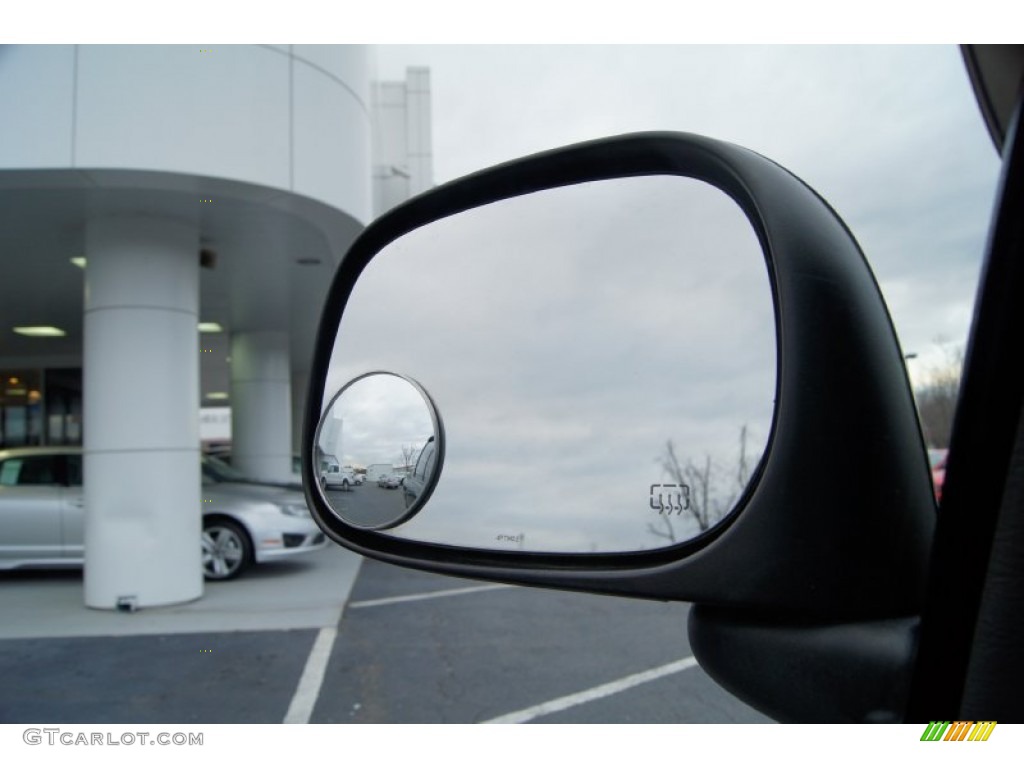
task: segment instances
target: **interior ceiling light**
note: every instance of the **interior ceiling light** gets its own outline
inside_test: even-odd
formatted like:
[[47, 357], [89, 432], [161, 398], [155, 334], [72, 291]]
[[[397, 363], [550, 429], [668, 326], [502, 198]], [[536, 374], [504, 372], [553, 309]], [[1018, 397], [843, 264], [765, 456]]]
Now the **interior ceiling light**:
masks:
[[229, 399], [228, 393], [224, 392], [210, 392], [205, 395], [206, 400], [224, 400]]
[[80, 268], [84, 269], [86, 265], [86, 257], [82, 256], [74, 257], [70, 259], [71, 263]]
[[300, 265], [309, 266], [314, 265], [318, 265], [322, 263], [321, 259], [314, 257], [300, 257], [296, 259], [296, 263]]
[[198, 330], [202, 333], [218, 333], [223, 331], [223, 327], [219, 323], [213, 322], [200, 322], [198, 325]]
[[66, 335], [64, 330], [51, 326], [24, 326], [13, 328], [14, 332], [21, 335], [33, 337], [62, 337]]

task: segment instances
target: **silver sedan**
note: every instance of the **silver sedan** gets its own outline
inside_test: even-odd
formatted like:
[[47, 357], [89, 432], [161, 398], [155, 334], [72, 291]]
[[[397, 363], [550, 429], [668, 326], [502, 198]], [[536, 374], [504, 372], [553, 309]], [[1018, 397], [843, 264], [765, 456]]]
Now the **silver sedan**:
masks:
[[[31, 567], [81, 567], [84, 562], [84, 504], [81, 448], [51, 447], [0, 450], [0, 569]], [[202, 563], [205, 577], [210, 580], [226, 580], [238, 576], [252, 564], [307, 553], [327, 546], [325, 537], [312, 520], [301, 491], [294, 487], [251, 482], [215, 458], [202, 458], [203, 498], [210, 501], [203, 504]]]

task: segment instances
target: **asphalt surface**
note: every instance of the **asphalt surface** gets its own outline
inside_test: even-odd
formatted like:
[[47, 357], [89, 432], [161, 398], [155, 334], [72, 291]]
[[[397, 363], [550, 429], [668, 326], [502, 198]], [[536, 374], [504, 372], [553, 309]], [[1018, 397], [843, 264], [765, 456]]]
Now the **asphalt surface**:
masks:
[[0, 723], [281, 723], [316, 633], [306, 630], [95, 638], [57, 638], [44, 641], [22, 640], [0, 641], [0, 680], [4, 681], [0, 699]]
[[[301, 564], [275, 564], [235, 583], [214, 585], [207, 599], [175, 611], [142, 611], [130, 617], [86, 610], [91, 636], [76, 636], [71, 626], [58, 633], [49, 619], [45, 637], [28, 636], [32, 623], [22, 616], [17, 633], [0, 631], [0, 721], [11, 723], [280, 723], [296, 714], [295, 701], [311, 695], [309, 711], [298, 720], [319, 723], [477, 723], [514, 715], [514, 721], [573, 723], [699, 723], [766, 722], [765, 718], [722, 690], [691, 662], [686, 637], [686, 606], [523, 588], [503, 587], [404, 570], [367, 560], [352, 568], [353, 555], [331, 547]], [[80, 594], [81, 574], [0, 574], [0, 608], [26, 591], [52, 602], [58, 593]], [[209, 607], [242, 623], [241, 631], [213, 628]], [[136, 625], [146, 633], [103, 634], [94, 622], [120, 627]], [[320, 675], [311, 673], [319, 643], [326, 651]], [[651, 679], [637, 683], [635, 675], [653, 671]], [[271, 594], [261, 611], [259, 594]], [[289, 613], [291, 602], [303, 610]], [[164, 631], [173, 619], [176, 631]]]
[[402, 517], [406, 509], [404, 491], [400, 488], [384, 488], [377, 486], [376, 482], [367, 482], [348, 491], [333, 488], [324, 493], [330, 505], [343, 519], [352, 524], [366, 526], [373, 526], [391, 523]]
[[[478, 583], [406, 571], [367, 560], [353, 590], [313, 717], [314, 722], [470, 723], [483, 722], [569, 696], [691, 656], [685, 635], [687, 606], [526, 588], [502, 588], [405, 602], [373, 604], [382, 598], [430, 593], [482, 585]], [[766, 719], [719, 688], [697, 666], [531, 721], [585, 723], [759, 722]]]

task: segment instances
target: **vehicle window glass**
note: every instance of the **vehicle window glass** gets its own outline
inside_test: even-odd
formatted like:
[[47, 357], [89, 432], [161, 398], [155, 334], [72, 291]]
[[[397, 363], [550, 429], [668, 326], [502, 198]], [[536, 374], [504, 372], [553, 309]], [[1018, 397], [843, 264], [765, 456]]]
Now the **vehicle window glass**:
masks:
[[70, 454], [66, 456], [67, 479], [68, 486], [81, 486], [83, 482], [82, 465], [82, 456], [75, 454]]
[[202, 460], [202, 472], [205, 480], [216, 482], [237, 482], [246, 480], [245, 476], [229, 465], [222, 461], [212, 456], [204, 456]]
[[10, 459], [0, 463], [0, 486], [12, 486], [17, 484], [18, 479], [22, 463], [22, 459]]
[[53, 457], [46, 456], [20, 458], [7, 460], [0, 469], [0, 485], [49, 485], [55, 483], [55, 475], [53, 465]]

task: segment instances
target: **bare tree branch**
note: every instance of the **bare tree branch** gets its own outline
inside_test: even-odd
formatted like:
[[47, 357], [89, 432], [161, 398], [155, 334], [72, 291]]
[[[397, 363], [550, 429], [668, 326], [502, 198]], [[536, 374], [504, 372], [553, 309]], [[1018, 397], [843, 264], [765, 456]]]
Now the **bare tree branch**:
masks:
[[[749, 480], [750, 472], [747, 448], [749, 434], [747, 426], [742, 425], [739, 438], [739, 455], [733, 472], [720, 472], [709, 453], [705, 454], [702, 462], [698, 463], [692, 459], [680, 460], [673, 441], [667, 439], [664, 453], [659, 460], [663, 470], [675, 486], [680, 486], [680, 495], [685, 497], [685, 502], [680, 505], [679, 512], [687, 511], [695, 522], [700, 533], [706, 531], [732, 510], [736, 501], [745, 489]], [[648, 533], [675, 542], [676, 534], [668, 514], [662, 510], [662, 522], [659, 526], [648, 524]], [[719, 478], [732, 474], [732, 480], [727, 491], [721, 488]]]
[[649, 533], [657, 537], [665, 539], [675, 544], [676, 540], [675, 532], [669, 516], [664, 515], [659, 518], [665, 527], [664, 531], [660, 530], [650, 523], [647, 524], [647, 529]]
[[415, 446], [409, 445], [401, 445], [401, 461], [403, 470], [411, 470], [414, 465], [418, 454], [418, 450]]
[[948, 446], [951, 434], [953, 418], [956, 408], [963, 363], [964, 351], [962, 346], [952, 346], [947, 343], [944, 347], [945, 362], [929, 370], [915, 392], [919, 416], [926, 441], [929, 447], [939, 448]]

